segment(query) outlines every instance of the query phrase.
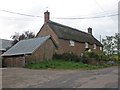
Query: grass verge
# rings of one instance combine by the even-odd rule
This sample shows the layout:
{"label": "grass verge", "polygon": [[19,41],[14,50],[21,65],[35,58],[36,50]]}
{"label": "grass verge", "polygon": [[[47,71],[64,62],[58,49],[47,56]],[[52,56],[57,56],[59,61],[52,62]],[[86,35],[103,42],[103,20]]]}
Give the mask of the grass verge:
{"label": "grass verge", "polygon": [[106,64],[102,64],[98,65],[100,64],[96,65],[92,65],[84,64],[80,62],[67,61],[59,60],[50,60],[46,61],[43,61],[39,63],[29,64],[25,66],[26,68],[33,69],[81,69],[90,70],[104,68],[111,66],[111,65]]}

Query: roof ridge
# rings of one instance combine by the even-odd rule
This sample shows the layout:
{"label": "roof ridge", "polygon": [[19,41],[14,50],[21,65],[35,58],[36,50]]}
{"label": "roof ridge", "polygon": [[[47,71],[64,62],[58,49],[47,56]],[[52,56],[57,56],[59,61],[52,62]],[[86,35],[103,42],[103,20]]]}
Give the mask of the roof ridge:
{"label": "roof ridge", "polygon": [[88,33],[78,29],[71,27],[70,27],[66,25],[61,24],[50,20],[49,19],[48,23],[51,22],[53,23],[64,27],[69,28],[73,31],[74,30],[88,35],[91,35],[89,34]]}
{"label": "roof ridge", "polygon": [[49,35],[46,36],[38,37],[28,39],[20,40],[21,41],[32,40],[40,38],[49,37],[51,36]]}

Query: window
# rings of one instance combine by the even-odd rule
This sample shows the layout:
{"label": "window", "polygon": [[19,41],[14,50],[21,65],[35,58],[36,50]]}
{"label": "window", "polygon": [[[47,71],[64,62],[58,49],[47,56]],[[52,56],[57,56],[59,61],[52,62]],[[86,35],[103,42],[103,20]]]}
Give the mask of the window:
{"label": "window", "polygon": [[100,47],[101,52],[102,51],[102,47]]}
{"label": "window", "polygon": [[70,46],[75,46],[75,42],[71,40],[70,41]]}
{"label": "window", "polygon": [[91,49],[89,49],[88,52],[91,52]]}
{"label": "window", "polygon": [[93,49],[96,49],[96,45],[95,43]]}
{"label": "window", "polygon": [[88,43],[85,43],[85,48],[88,48]]}

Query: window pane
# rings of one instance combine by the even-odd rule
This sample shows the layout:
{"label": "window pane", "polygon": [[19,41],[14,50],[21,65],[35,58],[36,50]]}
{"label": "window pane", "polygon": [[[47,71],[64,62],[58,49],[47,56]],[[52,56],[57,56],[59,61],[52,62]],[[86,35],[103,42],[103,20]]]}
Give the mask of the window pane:
{"label": "window pane", "polygon": [[100,47],[101,52],[102,51],[102,47]]}
{"label": "window pane", "polygon": [[75,45],[74,41],[70,40],[70,46],[75,46]]}
{"label": "window pane", "polygon": [[85,43],[85,48],[88,48],[88,43]]}
{"label": "window pane", "polygon": [[94,48],[92,49],[96,49],[96,44],[94,44]]}

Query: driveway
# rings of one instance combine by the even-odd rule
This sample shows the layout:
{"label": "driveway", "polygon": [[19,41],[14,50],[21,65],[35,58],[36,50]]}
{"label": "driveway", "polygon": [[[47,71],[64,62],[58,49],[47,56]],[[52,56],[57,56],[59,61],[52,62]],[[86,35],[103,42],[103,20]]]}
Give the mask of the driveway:
{"label": "driveway", "polygon": [[118,67],[110,67],[110,68],[95,70],[49,70],[34,70],[22,68],[7,68],[2,70],[2,87],[5,88],[118,88]]}

